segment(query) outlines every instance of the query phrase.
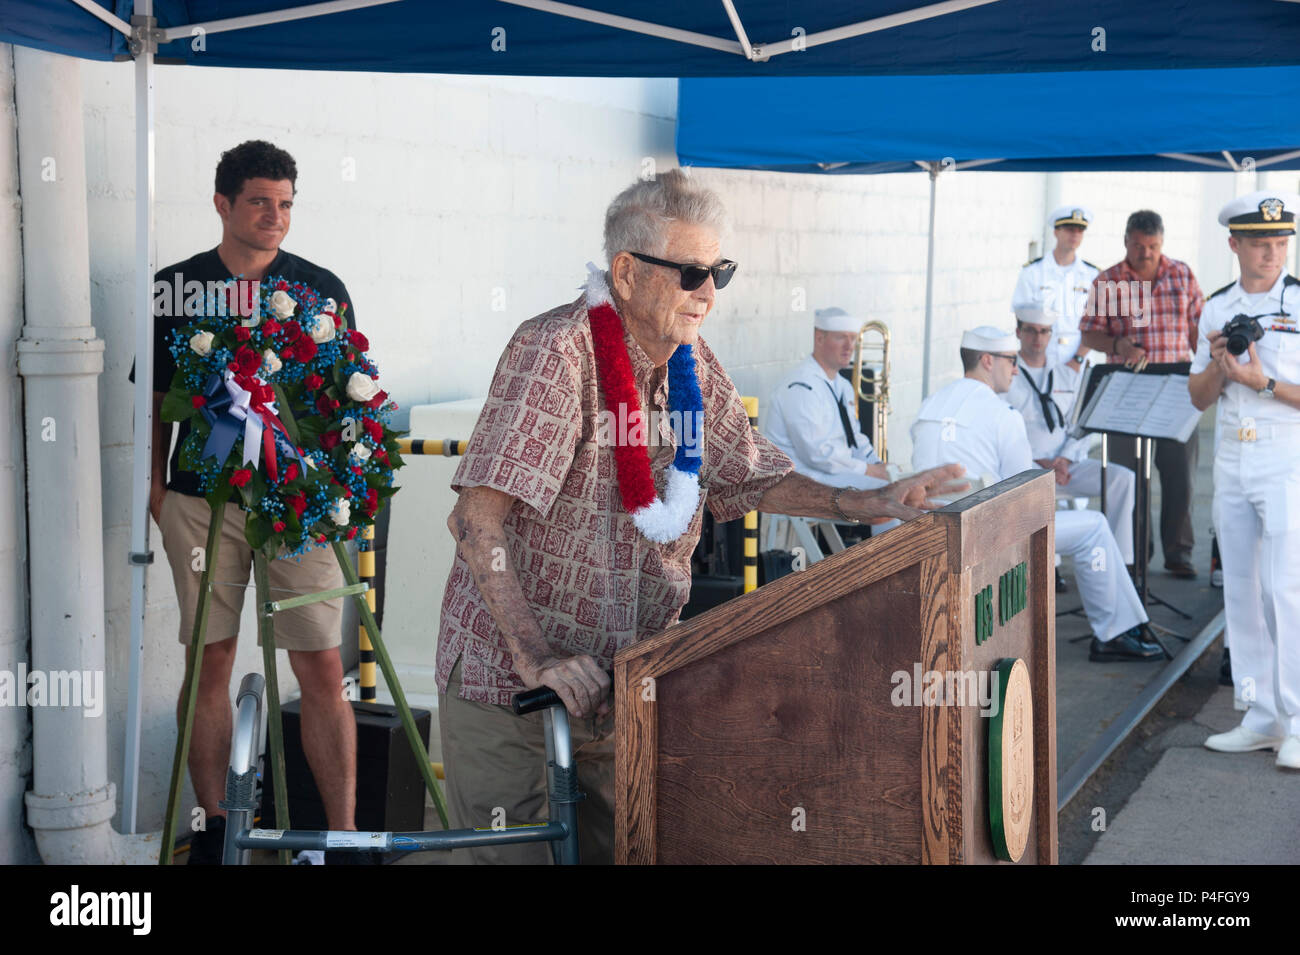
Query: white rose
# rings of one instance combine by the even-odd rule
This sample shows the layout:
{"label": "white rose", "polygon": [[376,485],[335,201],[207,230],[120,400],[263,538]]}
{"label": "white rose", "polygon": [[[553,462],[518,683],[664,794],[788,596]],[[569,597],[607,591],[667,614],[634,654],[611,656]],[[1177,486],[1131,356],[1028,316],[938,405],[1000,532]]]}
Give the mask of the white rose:
{"label": "white rose", "polygon": [[317,316],[315,324],[310,333],[311,339],[319,345],[335,338],[335,327],[332,316],[323,313]]}
{"label": "white rose", "polygon": [[363,464],[371,457],[371,451],[366,445],[359,443],[354,443],[349,453],[349,457],[354,460],[359,464]]}
{"label": "white rose", "polygon": [[343,526],[348,524],[350,520],[350,501],[346,498],[339,498],[331,508],[330,515],[335,524],[339,526]]}
{"label": "white rose", "polygon": [[206,331],[200,331],[190,339],[189,344],[192,350],[201,356],[206,356],[210,354],[214,337],[213,333]]}
{"label": "white rose", "polygon": [[376,383],[368,376],[360,372],[354,372],[350,377],[346,386],[346,394],[352,400],[361,403],[368,402],[376,396],[380,390]]}
{"label": "white rose", "polygon": [[262,368],[266,370],[267,374],[274,374],[282,369],[282,363],[274,351],[270,349],[266,349],[262,354],[263,361]]}
{"label": "white rose", "polygon": [[286,320],[292,316],[297,308],[297,303],[292,296],[283,290],[277,290],[270,296],[269,305],[279,320]]}
{"label": "white rose", "polygon": [[327,298],[323,306],[323,312],[336,313],[337,309],[337,302],[332,298]]}

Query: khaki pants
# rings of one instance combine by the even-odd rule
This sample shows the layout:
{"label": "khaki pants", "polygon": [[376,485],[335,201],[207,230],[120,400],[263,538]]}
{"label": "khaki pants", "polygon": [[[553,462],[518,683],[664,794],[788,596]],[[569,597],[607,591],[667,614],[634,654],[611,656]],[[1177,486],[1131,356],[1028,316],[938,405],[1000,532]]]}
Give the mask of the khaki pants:
{"label": "khaki pants", "polygon": [[[461,665],[458,660],[450,676],[447,692],[438,694],[439,718],[451,825],[456,828],[489,828],[503,820],[506,826],[547,820],[546,767],[542,714],[538,712],[518,717],[508,707],[467,701],[459,697]],[[587,795],[578,805],[580,858],[584,864],[612,864],[614,848],[613,819],[614,799],[614,715],[612,711],[602,719],[570,719],[572,748],[581,790]],[[456,850],[452,862],[479,864],[551,864],[550,842]]]}

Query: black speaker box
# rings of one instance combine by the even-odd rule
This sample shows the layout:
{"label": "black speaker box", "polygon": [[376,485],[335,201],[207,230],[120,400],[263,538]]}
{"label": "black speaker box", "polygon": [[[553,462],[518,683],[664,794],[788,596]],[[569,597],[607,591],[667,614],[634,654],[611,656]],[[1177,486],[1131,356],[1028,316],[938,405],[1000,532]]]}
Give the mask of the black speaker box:
{"label": "black speaker box", "polygon": [[[418,762],[407,739],[394,705],[352,701],[357,730],[356,828],[363,831],[420,831],[424,829],[425,789]],[[282,705],[287,792],[291,829],[323,830],[328,828],[325,811],[301,743],[301,704],[298,699]],[[260,827],[281,828],[277,823],[273,798],[273,769],[268,750],[264,758]],[[427,748],[431,725],[429,710],[413,709],[417,731]],[[385,857],[387,862],[403,853],[389,853]]]}

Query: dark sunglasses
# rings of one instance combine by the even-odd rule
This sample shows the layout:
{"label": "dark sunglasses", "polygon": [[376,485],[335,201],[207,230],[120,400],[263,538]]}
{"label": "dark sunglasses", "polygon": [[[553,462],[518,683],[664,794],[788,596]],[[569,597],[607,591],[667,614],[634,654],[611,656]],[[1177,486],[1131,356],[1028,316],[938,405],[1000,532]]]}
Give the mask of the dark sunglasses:
{"label": "dark sunglasses", "polygon": [[687,291],[693,291],[701,287],[711,274],[716,288],[723,289],[730,281],[738,267],[736,261],[724,260],[716,266],[707,266],[677,263],[630,251],[632,256],[646,263],[679,270],[681,278],[681,289]]}

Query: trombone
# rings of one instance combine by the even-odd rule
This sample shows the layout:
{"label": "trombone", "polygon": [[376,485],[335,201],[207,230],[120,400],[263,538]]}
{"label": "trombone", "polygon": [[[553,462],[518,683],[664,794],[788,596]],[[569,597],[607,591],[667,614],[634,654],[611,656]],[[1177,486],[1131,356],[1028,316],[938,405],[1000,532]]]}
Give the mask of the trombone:
{"label": "trombone", "polygon": [[[887,461],[887,422],[889,406],[889,364],[890,334],[887,326],[882,321],[875,320],[864,323],[860,331],[852,369],[851,382],[860,407],[864,401],[873,407],[873,426],[872,438],[874,449],[882,461]],[[870,393],[865,388],[864,365],[872,368],[871,387]],[[879,333],[880,339],[878,343],[868,343],[865,338],[869,332]],[[878,361],[868,361],[865,353],[869,350],[878,351]]]}

